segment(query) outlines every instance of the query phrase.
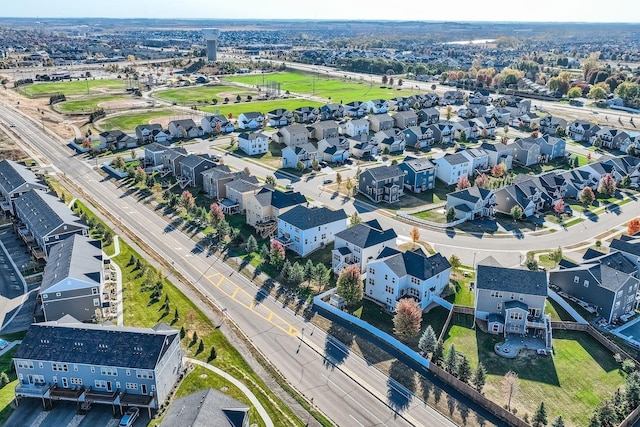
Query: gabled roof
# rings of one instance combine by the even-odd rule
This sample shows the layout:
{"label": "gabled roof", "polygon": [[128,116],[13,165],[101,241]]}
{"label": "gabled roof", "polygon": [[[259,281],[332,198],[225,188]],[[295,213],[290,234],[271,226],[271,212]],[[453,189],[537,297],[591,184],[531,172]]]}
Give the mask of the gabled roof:
{"label": "gabled roof", "polygon": [[160,124],[155,123],[153,124],[145,124],[137,125],[135,129],[136,133],[139,131],[146,130],[152,131],[155,130],[162,130],[162,125]]}
{"label": "gabled roof", "polygon": [[190,130],[192,128],[197,127],[196,123],[191,119],[183,119],[179,120],[174,120],[168,123],[171,125],[172,124],[176,127],[182,127],[186,130]]}
{"label": "gabled roof", "polygon": [[460,153],[453,153],[455,154],[448,153],[446,154],[442,157],[436,160],[441,160],[446,162],[452,165],[456,165],[465,163],[469,163],[470,161],[468,158],[459,152]]}
{"label": "gabled roof", "polygon": [[310,125],[315,129],[324,129],[322,130],[338,128],[338,126],[336,122],[332,120],[323,120]]}
{"label": "gabled roof", "polygon": [[228,177],[233,174],[228,166],[224,165],[217,164],[217,165],[202,172],[202,176],[211,176],[211,179],[215,180]]}
{"label": "gabled roof", "polygon": [[488,152],[491,151],[491,152],[495,152],[510,151],[508,147],[506,145],[499,142],[490,142],[486,141],[481,144],[480,148]]}
{"label": "gabled roof", "polygon": [[249,414],[249,406],[223,393],[208,387],[207,389],[198,391],[178,399],[171,403],[167,412],[163,419],[161,427],[181,427],[185,426],[194,427],[243,427],[248,424]]}
{"label": "gabled roof", "polygon": [[[59,243],[53,245],[45,268],[40,289],[40,293],[47,292],[52,292],[57,289],[56,285],[68,278],[72,278],[86,283],[85,287],[99,287],[101,282],[101,271],[103,267],[102,258],[102,252],[99,241],[94,241],[87,237],[76,234],[67,238]],[[70,290],[63,284],[64,290]]]}
{"label": "gabled roof", "polygon": [[404,160],[401,164],[405,165],[411,169],[416,172],[434,169],[435,165],[426,157],[416,158],[409,156],[404,159]]}
{"label": "gabled roof", "polygon": [[181,165],[190,168],[194,168],[201,164],[205,162],[210,163],[211,165],[215,164],[211,160],[202,156],[194,154],[189,154],[189,155],[182,159],[181,161]]}
{"label": "gabled roof", "polygon": [[47,188],[42,184],[41,184],[35,174],[31,170],[26,167],[8,159],[0,161],[0,185],[8,194],[25,184],[29,184],[29,186],[34,186],[41,189]]}
{"label": "gabled roof", "polygon": [[382,260],[398,277],[403,277],[409,275],[421,280],[426,280],[443,272],[451,268],[449,261],[439,253],[429,256],[426,255],[420,248],[413,251],[401,252],[395,249],[385,247],[376,260]]}
{"label": "gabled roof", "polygon": [[280,220],[302,230],[306,230],[323,225],[332,223],[338,221],[346,220],[347,216],[343,209],[337,210],[331,210],[325,207],[319,207],[309,208],[305,206],[298,205],[279,216],[279,221]]}
{"label": "gabled roof", "polygon": [[382,113],[380,114],[374,114],[369,116],[368,118],[369,122],[374,122],[374,121],[379,123],[386,122],[393,122],[393,117],[391,116],[387,113]]}
{"label": "gabled roof", "polygon": [[393,229],[384,230],[376,219],[370,221],[352,226],[336,234],[335,237],[340,238],[360,248],[366,248],[377,245],[381,243],[393,240],[398,236]]}
{"label": "gabled roof", "polygon": [[455,192],[449,193],[449,196],[453,197],[470,202],[475,204],[479,200],[485,200],[493,194],[492,190],[480,188],[480,187],[475,186],[464,189]]}
{"label": "gabled roof", "polygon": [[91,365],[153,370],[174,341],[179,338],[179,331],[165,328],[152,329],[81,323],[68,315],[56,321],[32,324],[29,328],[13,358],[21,359],[83,364]]}
{"label": "gabled roof", "polygon": [[547,277],[545,272],[492,266],[486,265],[477,265],[476,286],[480,289],[492,290],[542,296],[547,296]]}
{"label": "gabled roof", "polygon": [[241,179],[237,178],[230,181],[225,184],[227,190],[233,190],[242,193],[258,190],[260,188],[257,184]]}
{"label": "gabled roof", "polygon": [[145,151],[147,151],[155,153],[159,153],[167,151],[169,149],[167,146],[160,144],[156,142],[151,143],[144,146]]}
{"label": "gabled roof", "polygon": [[367,169],[361,174],[370,174],[375,181],[380,181],[392,178],[403,177],[405,173],[399,166],[395,165],[384,165]]}
{"label": "gabled roof", "polygon": [[262,188],[255,196],[261,206],[272,206],[279,209],[306,203],[306,198],[299,192],[282,192],[276,189]]}
{"label": "gabled roof", "polygon": [[244,112],[240,114],[248,120],[257,119],[264,116],[259,112]]}
{"label": "gabled roof", "polygon": [[16,207],[28,217],[22,219],[29,222],[39,236],[46,236],[59,227],[65,224],[80,228],[88,229],[88,226],[77,216],[59,199],[55,196],[42,191],[30,190],[15,200]]}
{"label": "gabled roof", "polygon": [[609,245],[610,249],[618,251],[623,252],[636,256],[640,257],[640,239],[629,240],[625,240],[614,238]]}

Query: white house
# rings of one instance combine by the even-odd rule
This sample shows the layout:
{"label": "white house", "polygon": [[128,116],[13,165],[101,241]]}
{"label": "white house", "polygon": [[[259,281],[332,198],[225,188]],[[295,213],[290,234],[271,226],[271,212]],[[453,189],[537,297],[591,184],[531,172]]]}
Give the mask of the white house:
{"label": "white house", "polygon": [[258,112],[243,112],[238,117],[238,127],[241,129],[255,130],[261,128],[262,128],[265,118],[263,114]]}
{"label": "white house", "polygon": [[373,99],[375,100],[370,100],[366,102],[366,107],[369,112],[373,114],[381,114],[389,112],[389,103],[387,100],[377,99]]}
{"label": "white house", "polygon": [[268,152],[268,145],[269,137],[261,132],[253,132],[249,133],[241,133],[238,137],[238,145],[240,149],[248,155],[254,155],[263,154]]}
{"label": "white house", "polygon": [[301,256],[305,256],[314,251],[334,241],[334,235],[347,228],[347,215],[343,209],[333,211],[324,207],[308,207],[299,205],[278,216],[278,239],[286,248],[291,250]]}
{"label": "white house", "polygon": [[480,148],[468,148],[459,152],[472,162],[471,166],[472,174],[474,170],[480,173],[488,171],[489,165],[489,155],[484,149]]}
{"label": "white house", "polygon": [[364,273],[368,263],[377,258],[384,248],[388,247],[396,249],[397,245],[396,243],[397,233],[392,229],[384,230],[381,226],[376,219],[350,227],[340,232],[335,235],[334,249],[332,252],[332,270],[335,274],[339,274],[344,267],[353,264],[359,265],[361,273]]}
{"label": "white house", "polygon": [[281,153],[282,167],[285,168],[296,168],[299,161],[300,162],[305,165],[305,168],[310,168],[314,159],[316,159],[318,155],[318,151],[314,144],[309,143],[293,146],[288,146],[283,149]]}
{"label": "white house", "polygon": [[442,157],[433,159],[432,162],[437,164],[436,177],[448,185],[453,185],[457,183],[458,179],[469,176],[472,172],[472,162],[461,153],[452,154],[448,153]]}
{"label": "white house", "polygon": [[346,122],[343,127],[343,134],[348,136],[353,137],[361,135],[369,135],[370,124],[368,120],[364,119],[355,119]]}
{"label": "white house", "polygon": [[377,258],[367,264],[367,277],[365,285],[365,297],[384,305],[388,311],[394,311],[398,300],[405,298],[412,298],[417,301],[423,311],[431,302],[433,297],[440,295],[449,282],[451,266],[447,259],[438,253],[428,257],[420,248],[413,251],[402,252],[388,247],[383,250]]}

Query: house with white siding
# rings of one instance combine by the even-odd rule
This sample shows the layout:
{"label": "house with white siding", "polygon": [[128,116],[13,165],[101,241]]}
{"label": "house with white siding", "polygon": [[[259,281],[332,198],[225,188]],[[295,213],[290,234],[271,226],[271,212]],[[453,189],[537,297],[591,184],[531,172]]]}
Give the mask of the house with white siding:
{"label": "house with white siding", "polygon": [[238,137],[238,147],[246,154],[251,156],[255,155],[264,154],[269,151],[269,137],[261,132],[254,132],[248,133],[244,132],[246,133],[241,133]]}
{"label": "house with white siding", "polygon": [[282,214],[278,218],[278,240],[288,249],[303,257],[316,250],[334,241],[335,235],[347,228],[347,215],[343,209],[337,210],[331,210],[325,207],[310,207],[298,205]]}
{"label": "house with white siding", "polygon": [[437,165],[436,173],[436,177],[448,185],[455,185],[459,179],[463,177],[468,177],[473,173],[472,162],[467,157],[460,153],[451,154],[450,152],[441,157],[432,159],[432,162]]}
{"label": "house with white siding", "polygon": [[367,264],[378,257],[384,248],[388,247],[396,249],[397,245],[396,241],[397,235],[393,229],[384,230],[377,220],[374,219],[367,222],[357,224],[335,234],[334,248],[332,252],[332,271],[338,276],[343,268],[349,265],[355,264],[359,265],[361,274],[365,272]]}

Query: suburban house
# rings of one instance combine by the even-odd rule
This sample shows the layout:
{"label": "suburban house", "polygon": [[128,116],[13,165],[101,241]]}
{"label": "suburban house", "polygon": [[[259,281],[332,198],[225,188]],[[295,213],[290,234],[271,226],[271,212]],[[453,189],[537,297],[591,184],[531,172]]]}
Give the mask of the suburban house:
{"label": "suburban house", "polygon": [[256,132],[246,133],[246,132],[238,135],[238,147],[246,154],[251,156],[255,155],[264,154],[269,151],[269,137],[261,132]]}
{"label": "suburban house", "polygon": [[533,139],[533,141],[540,146],[540,154],[545,157],[545,159],[549,160],[557,158],[561,158],[566,156],[566,141],[563,139],[549,134],[545,134],[540,137]]}
{"label": "suburban house", "polygon": [[430,148],[434,141],[433,131],[433,127],[422,125],[417,126],[412,126],[407,129],[403,130],[403,134],[406,145],[412,147],[416,149],[421,149]]}
{"label": "suburban house", "polygon": [[609,245],[610,253],[615,252],[621,253],[624,257],[635,265],[637,270],[636,277],[640,277],[640,237],[628,236],[621,236],[623,237],[613,239]]}
{"label": "suburban house", "polygon": [[281,154],[282,158],[282,168],[296,168],[299,161],[307,168],[311,167],[314,159],[317,159],[318,151],[314,144],[309,143],[293,146],[288,146],[283,149]]}
{"label": "suburban house", "polygon": [[476,123],[472,120],[463,120],[461,121],[452,122],[458,139],[462,141],[475,140],[478,136],[478,128]]}
{"label": "suburban house", "polygon": [[263,114],[259,112],[244,112],[239,114],[237,121],[239,128],[245,130],[253,130],[262,129],[265,118]]}
{"label": "suburban house", "polygon": [[637,186],[640,180],[640,159],[634,156],[626,155],[625,156],[615,157],[604,156],[598,161],[600,162],[613,167],[613,175],[623,177],[627,176],[630,178],[632,187]]}
{"label": "suburban house", "polygon": [[482,104],[487,105],[491,103],[490,92],[487,90],[478,90],[476,91],[470,95],[469,99],[469,103],[474,104]]}
{"label": "suburban house", "polygon": [[267,126],[274,127],[281,127],[289,125],[293,122],[293,113],[285,109],[281,108],[278,108],[271,111],[267,112],[266,116]]}
{"label": "suburban house", "polygon": [[540,119],[540,129],[542,133],[555,135],[558,128],[566,129],[567,125],[567,121],[564,119],[559,117],[555,117],[548,115]]}
{"label": "suburban house", "polygon": [[[144,147],[144,162],[145,166],[157,167],[163,165],[163,154],[169,149],[167,146],[154,142],[152,142]],[[183,147],[179,149],[184,150]]]}
{"label": "suburban house", "polygon": [[367,265],[381,253],[383,249],[387,247],[395,249],[397,246],[396,241],[397,235],[393,229],[384,230],[376,219],[370,221],[354,225],[340,232],[335,235],[334,248],[332,252],[332,271],[338,276],[343,268],[349,265],[355,264],[360,267],[360,272],[364,273]]}
{"label": "suburban house", "polygon": [[475,294],[475,318],[487,322],[488,333],[497,334],[510,334],[540,336],[545,343],[547,348],[551,348],[552,342],[552,332],[550,315],[545,315],[545,304],[548,291],[548,284],[546,272],[501,267],[479,264],[477,268]]}
{"label": "suburban house", "polygon": [[370,113],[375,115],[387,113],[389,110],[389,103],[387,100],[379,99],[373,99],[375,100],[370,100],[366,102],[366,110]]}
{"label": "suburban house", "polygon": [[579,264],[575,264],[564,261],[560,269],[549,272],[549,283],[558,288],[563,292],[593,306],[598,315],[602,316],[610,323],[615,322],[621,316],[634,310],[639,281],[635,276],[637,272],[636,263],[631,261],[620,252],[616,251],[609,254],[605,254],[584,260]]}
{"label": "suburban house", "polygon": [[198,137],[203,136],[203,131],[201,127],[197,126],[195,122],[191,119],[184,119],[178,120],[170,121],[168,125],[168,130],[170,134],[173,138],[194,138]]}
{"label": "suburban house", "polygon": [[261,188],[256,177],[247,177],[252,179],[234,179],[224,184],[226,191],[226,197],[224,206],[221,204],[221,208],[228,210],[230,209],[234,212],[245,213],[246,207],[246,200],[252,195],[258,192]]}
{"label": "suburban house", "polygon": [[226,193],[225,184],[230,181],[237,178],[244,179],[250,177],[242,172],[232,172],[227,165],[216,165],[216,166],[206,170],[202,173],[203,191],[210,197],[214,199],[222,199],[226,198]]}
{"label": "suburban house", "polygon": [[348,159],[350,154],[349,149],[349,140],[343,137],[323,139],[318,142],[318,151],[320,159],[323,161],[331,163],[341,163]]}
{"label": "suburban house", "polygon": [[411,110],[413,106],[412,98],[402,96],[398,96],[389,100],[390,108],[398,112]]}
{"label": "suburban house", "polygon": [[295,206],[308,203],[306,199],[300,192],[282,192],[276,189],[262,188],[257,193],[249,195],[245,198],[246,222],[255,228],[264,237],[272,235],[277,231],[277,218],[282,214]]}
{"label": "suburban house", "polygon": [[295,122],[300,123],[309,124],[307,123],[312,123],[316,121],[319,114],[318,108],[307,106],[303,106],[295,109],[293,113],[294,118]]}
{"label": "suburban house", "polygon": [[311,125],[311,136],[317,140],[329,138],[334,138],[339,136],[339,129],[337,123],[333,120],[324,120]]}
{"label": "suburban house", "polygon": [[397,202],[403,194],[404,178],[406,172],[396,165],[386,166],[387,165],[370,168],[365,170],[360,174],[358,184],[358,192],[364,195],[376,203],[382,202],[393,203]]}
{"label": "suburban house", "polygon": [[180,174],[176,177],[179,184],[183,189],[188,186],[197,187],[201,187],[203,183],[202,172],[215,166],[216,164],[207,157],[194,154],[189,154],[180,161]]}
{"label": "suburban house", "polygon": [[337,210],[331,210],[325,207],[309,207],[298,205],[278,216],[278,240],[287,248],[303,257],[316,250],[334,241],[335,234],[347,228],[347,215],[343,209]]}
{"label": "suburban house", "polygon": [[273,136],[274,141],[285,144],[288,146],[292,146],[304,144],[308,143],[309,136],[309,132],[306,126],[299,124],[291,124],[293,125],[286,126],[279,129]]}
{"label": "suburban house", "polygon": [[384,306],[387,311],[394,311],[398,301],[403,298],[413,298],[423,311],[431,303],[433,297],[438,297],[449,283],[451,268],[449,261],[439,253],[429,256],[420,249],[403,252],[387,246],[376,259],[367,263],[367,276],[364,293],[365,297]]}
{"label": "suburban house", "polygon": [[394,128],[377,132],[372,138],[372,142],[378,145],[378,151],[384,153],[384,154],[403,153],[406,145],[403,134]]}
{"label": "suburban house", "polygon": [[514,161],[524,166],[530,166],[539,163],[541,152],[541,145],[536,143],[535,139],[531,137],[521,138],[515,140],[512,146],[513,157]]}
{"label": "suburban house", "polygon": [[59,320],[32,324],[29,328],[13,358],[18,383],[15,389],[16,398],[33,398],[42,399],[75,401],[87,410],[94,403],[121,407],[158,408],[168,400],[177,381],[183,373],[182,356],[179,331],[173,329],[163,322],[152,328],[129,327],[83,323],[70,316],[65,316]]}
{"label": "suburban house", "polygon": [[566,189],[565,196],[577,200],[581,191],[587,186],[591,188],[595,191],[599,183],[599,179],[589,170],[582,168],[578,168],[561,173],[562,178],[564,178],[566,185]]}
{"label": "suburban house", "polygon": [[526,217],[538,214],[543,210],[552,206],[566,195],[567,191],[567,183],[562,174],[557,174],[554,172],[549,172],[545,174],[537,176],[521,175],[515,178],[511,185],[495,190],[497,206],[496,211],[509,215],[514,206],[519,206]]}
{"label": "suburban house", "polygon": [[0,201],[0,206],[5,213],[14,214],[14,203],[15,199],[30,190],[38,190],[47,191],[47,186],[41,183],[33,172],[25,166],[8,159],[0,161],[0,195],[2,198]]}
{"label": "suburban house", "polygon": [[88,237],[76,234],[68,237],[52,247],[42,278],[37,301],[41,306],[44,321],[55,321],[66,315],[70,315],[82,322],[99,322],[106,317],[103,308],[109,309],[109,300],[116,300],[115,291],[111,294],[105,294],[104,283],[104,266],[100,241],[93,241]]}
{"label": "suburban house", "polygon": [[489,154],[484,149],[480,148],[467,148],[467,149],[459,151],[459,153],[465,156],[471,163],[471,168],[473,172],[478,174],[485,173],[489,171]]}
{"label": "suburban house", "polygon": [[421,109],[417,111],[418,121],[419,124],[426,124],[426,125],[439,123],[440,118],[440,114],[439,110],[433,107]]}
{"label": "suburban house", "polygon": [[412,126],[416,126],[418,122],[418,115],[412,110],[407,111],[399,111],[392,116],[394,121],[395,127],[401,129],[405,129]]}
{"label": "suburban house", "polygon": [[477,125],[477,137],[490,137],[494,136],[496,131],[497,125],[497,120],[493,118],[478,117],[471,120]]}
{"label": "suburban house", "polygon": [[484,141],[479,147],[487,153],[488,159],[488,163],[489,167],[493,167],[499,164],[503,164],[508,172],[512,167],[513,157],[511,153],[511,149],[506,145],[498,142],[488,142]]}
{"label": "suburban house", "polygon": [[446,211],[452,208],[454,209],[456,219],[474,220],[481,218],[492,218],[495,214],[496,198],[493,191],[475,186],[447,194]]}
{"label": "suburban house", "polygon": [[399,168],[405,172],[404,179],[404,187],[413,192],[418,193],[435,188],[436,167],[430,160],[425,157],[417,158],[408,156],[402,162],[398,164]]}
{"label": "suburban house", "polygon": [[139,144],[145,144],[151,142],[165,142],[168,138],[169,135],[163,132],[162,136],[158,137],[159,132],[163,130],[162,126],[159,124],[145,124],[136,126],[135,131],[137,139]]}
{"label": "suburban house", "polygon": [[123,132],[119,130],[112,130],[110,131],[106,131],[99,134],[100,141],[103,146],[107,147],[112,150],[136,147],[138,144],[138,138],[133,138]]}
{"label": "suburban house", "polygon": [[430,126],[433,130],[435,143],[448,144],[452,144],[454,138],[455,132],[455,128],[451,122],[440,120],[439,122]]}
{"label": "suburban house", "polygon": [[455,90],[446,91],[443,96],[440,100],[440,105],[458,105],[462,104],[465,96],[463,91],[459,89]]}
{"label": "suburban house", "polygon": [[185,149],[181,147],[177,148],[170,148],[165,150],[161,155],[162,161],[161,176],[165,176],[170,174],[174,176],[178,176],[180,174],[181,170],[180,162],[189,155]]}
{"label": "suburban house", "polygon": [[340,104],[330,103],[324,105],[319,108],[319,112],[320,120],[324,121],[335,120],[339,120],[343,118],[344,114],[344,107]]}
{"label": "suburban house", "polygon": [[568,125],[567,130],[567,136],[572,139],[579,142],[585,141],[589,141],[592,135],[593,135],[600,130],[599,126],[590,122],[582,120],[576,120]]}
{"label": "suburban house", "polygon": [[210,388],[197,391],[183,397],[179,398],[172,402],[162,420],[160,427],[208,427],[212,426],[221,427],[250,427],[249,406],[235,399],[220,391]]}
{"label": "suburban house", "polygon": [[350,120],[345,123],[343,127],[343,134],[348,136],[353,137],[361,135],[369,135],[369,128],[370,124],[368,120],[362,118],[360,119],[356,119]]}
{"label": "suburban house", "polygon": [[473,173],[472,162],[467,157],[460,153],[450,154],[452,153],[446,153],[443,157],[432,159],[432,160],[437,166],[436,173],[436,177],[448,185],[455,185],[459,179],[463,177],[468,177]]}
{"label": "suburban house", "polygon": [[67,207],[65,203],[53,195],[33,188],[14,200],[15,214],[22,224],[17,224],[19,234],[30,247],[36,258],[46,258],[52,246],[57,243],[74,234],[88,235],[89,227]]}
{"label": "suburban house", "polygon": [[382,131],[387,130],[393,128],[395,122],[393,118],[387,113],[381,114],[374,114],[369,116],[368,120],[370,124],[370,130],[374,132]]}
{"label": "suburban house", "polygon": [[409,97],[411,101],[413,109],[421,109],[430,108],[434,106],[439,104],[440,97],[434,92],[433,93],[419,94],[413,95]]}
{"label": "suburban house", "polygon": [[501,107],[487,112],[487,118],[491,118],[496,120],[498,124],[504,125],[509,123],[511,118],[512,113],[512,109]]}
{"label": "suburban house", "polygon": [[510,125],[527,129],[533,129],[539,127],[540,117],[536,113],[532,112],[525,112],[516,115],[512,115]]}
{"label": "suburban house", "polygon": [[360,141],[355,139],[349,138],[349,146],[350,156],[361,159],[366,158],[372,158],[378,155],[378,147],[369,141]]}
{"label": "suburban house", "polygon": [[364,117],[368,111],[367,108],[367,104],[359,101],[353,101],[344,105],[344,115],[356,119]]}
{"label": "suburban house", "polygon": [[591,135],[589,142],[593,145],[599,145],[606,148],[617,150],[624,145],[629,146],[630,135],[625,131],[609,127],[601,127],[598,131]]}
{"label": "suburban house", "polygon": [[201,126],[204,132],[208,134],[221,134],[233,132],[235,129],[235,127],[229,120],[225,115],[219,114],[215,114],[217,115],[208,116],[201,118]]}

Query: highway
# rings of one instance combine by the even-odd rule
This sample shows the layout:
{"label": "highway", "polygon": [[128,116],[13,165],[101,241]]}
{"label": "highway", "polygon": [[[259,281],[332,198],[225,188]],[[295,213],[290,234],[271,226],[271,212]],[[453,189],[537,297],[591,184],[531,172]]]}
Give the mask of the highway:
{"label": "highway", "polygon": [[[353,354],[336,356],[335,346],[329,343],[326,335],[277,301],[259,296],[255,285],[214,256],[209,256],[199,251],[188,237],[177,231],[169,231],[166,220],[152,212],[134,197],[125,196],[114,180],[106,179],[89,164],[73,154],[64,142],[41,132],[35,123],[10,108],[2,106],[0,112],[3,122],[13,124],[12,130],[28,143],[27,151],[46,166],[51,158],[50,168],[78,184],[93,198],[93,202],[107,207],[113,216],[118,218],[120,225],[139,235],[156,253],[173,264],[198,290],[203,296],[225,310],[226,317],[237,325],[251,341],[297,390],[313,401],[313,405],[339,425],[386,426],[432,425],[449,426],[456,425],[418,399],[412,398],[408,406],[397,412],[387,404],[388,387],[398,387],[368,362]],[[332,357],[325,358],[325,348],[332,348]]]}

